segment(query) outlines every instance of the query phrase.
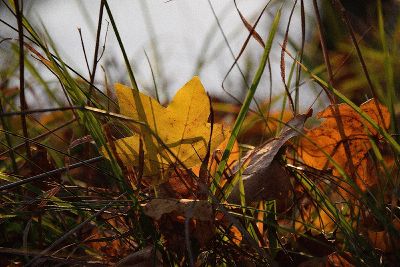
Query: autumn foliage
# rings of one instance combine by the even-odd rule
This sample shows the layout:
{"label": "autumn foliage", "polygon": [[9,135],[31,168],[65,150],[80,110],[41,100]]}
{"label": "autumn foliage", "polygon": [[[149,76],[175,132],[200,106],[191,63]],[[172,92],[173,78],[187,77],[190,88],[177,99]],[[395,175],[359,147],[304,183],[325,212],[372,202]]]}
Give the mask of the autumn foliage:
{"label": "autumn foliage", "polygon": [[[321,170],[331,169],[334,176],[342,176],[341,173],[346,173],[357,185],[364,192],[378,183],[376,171],[370,169],[373,165],[370,158],[367,154],[372,147],[371,141],[379,145],[382,138],[379,134],[377,130],[358,113],[346,104],[339,104],[336,109],[331,105],[319,113],[316,118],[323,119],[322,123],[317,127],[308,131],[305,137],[301,141],[298,152],[304,163],[311,167]],[[389,130],[390,119],[390,115],[387,108],[379,103],[377,100],[371,99],[360,106],[363,114],[368,116],[381,128],[385,130]]]}
{"label": "autumn foliage", "polygon": [[[341,89],[348,77],[337,64],[346,62],[353,54],[340,62],[338,54],[326,50],[337,46],[324,41],[321,21],[317,21],[319,39],[315,49],[322,50],[323,68],[311,66],[306,50],[313,50],[304,38],[300,51],[292,52],[296,45],[289,36],[290,21],[280,49],[280,84],[276,84],[271,67],[276,35],[281,28],[282,8],[275,12],[265,41],[257,25],[263,15],[272,13],[264,9],[253,26],[233,2],[249,36],[220,87],[233,101],[211,95],[213,91],[204,87],[199,76],[195,76],[185,83],[169,101],[162,102],[138,84],[107,1],[100,1],[100,13],[106,12],[123,55],[130,84],[120,77],[108,77],[107,65],[101,66],[104,72],[104,85],[95,76],[98,62],[88,69],[89,77],[80,74],[67,64],[52,46],[48,44],[20,12],[11,12],[18,20],[18,40],[6,38],[0,42],[16,42],[12,49],[19,52],[0,83],[0,266],[179,266],[397,266],[400,259],[400,214],[399,210],[400,162],[398,96],[391,55],[396,49],[386,47],[383,17],[379,19],[379,43],[383,45],[382,60],[387,77],[376,77],[368,71],[368,58],[378,53],[358,49],[358,44],[366,41],[354,34],[350,35],[356,49],[346,49],[357,55],[369,89],[364,102]],[[257,71],[250,67],[248,73],[242,73],[240,58],[253,38],[264,52],[257,56]],[[43,87],[51,104],[48,108],[27,106],[25,88],[29,86],[32,97],[42,96],[39,89]],[[243,83],[229,83],[229,75],[237,62]],[[47,71],[56,79],[56,93],[39,71]],[[300,7],[301,17],[305,16],[304,1],[292,1],[294,13],[296,5]],[[156,90],[159,73],[150,66]],[[18,1],[9,1],[15,3],[8,11],[18,11]],[[230,89],[240,89],[241,97],[231,94]],[[314,86],[322,91],[317,93],[305,91]],[[317,14],[319,1],[311,1]],[[261,90],[270,87],[270,94],[265,96]],[[349,17],[342,13],[342,21],[348,23]],[[342,12],[341,1],[333,1]],[[165,77],[164,86],[174,77]],[[282,93],[275,95],[275,90],[281,87]],[[35,70],[36,63],[45,69]],[[29,76],[24,76],[24,69],[29,70]],[[289,57],[292,65],[288,73]],[[206,76],[200,69],[195,72]]]}

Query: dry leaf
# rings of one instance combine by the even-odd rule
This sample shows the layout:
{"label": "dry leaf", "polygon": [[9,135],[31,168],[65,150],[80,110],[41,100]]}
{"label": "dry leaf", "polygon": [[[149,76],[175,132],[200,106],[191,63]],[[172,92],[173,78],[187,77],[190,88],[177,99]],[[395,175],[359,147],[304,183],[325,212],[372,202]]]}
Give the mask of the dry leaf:
{"label": "dry leaf", "polygon": [[165,241],[165,246],[169,249],[180,255],[184,255],[186,252],[186,242],[189,237],[189,243],[196,243],[202,248],[207,246],[208,242],[215,236],[214,215],[211,203],[205,200],[175,199],[154,199],[143,206],[143,212],[148,216],[154,219],[158,225],[159,230],[162,234]]}
{"label": "dry leaf", "polygon": [[138,251],[132,253],[119,261],[115,266],[120,267],[140,267],[138,266],[148,267],[150,266],[159,267],[163,266],[162,261],[162,257],[160,252],[155,250],[154,246],[150,245]]}
{"label": "dry leaf", "polygon": [[[311,130],[307,133],[307,137],[317,144],[320,148],[316,146],[306,138],[302,138],[298,151],[300,156],[306,164],[317,169],[333,168],[333,166],[323,152],[322,149],[328,154],[345,170],[351,173],[355,171],[360,178],[356,181],[363,191],[377,182],[374,176],[365,176],[366,164],[362,161],[366,159],[366,154],[371,148],[368,134],[375,136],[379,133],[351,107],[344,103],[338,106],[345,134],[347,138],[353,163],[357,170],[350,170],[349,160],[345,153],[344,142],[340,135],[332,105],[318,114],[318,118],[323,118],[325,119],[320,126]],[[380,104],[371,99],[360,106],[361,110],[374,120],[381,128],[388,129],[390,121],[390,115],[386,107]],[[334,168],[333,175],[339,175],[338,171]],[[380,114],[382,115],[382,120]]]}
{"label": "dry leaf", "polygon": [[146,215],[156,220],[160,219],[162,215],[171,213],[173,212],[180,215],[203,221],[213,221],[213,212],[212,208],[211,203],[205,200],[173,199],[153,199],[148,203],[144,205],[143,210]]}
{"label": "dry leaf", "polygon": [[[395,235],[391,235],[389,231],[387,230],[379,230],[367,229],[367,235],[370,242],[373,247],[378,249],[386,253],[390,253],[394,251],[398,251],[400,247],[400,239]],[[394,227],[398,232],[400,229],[400,221],[399,219],[395,219],[391,221]]]}
{"label": "dry leaf", "polygon": [[[291,188],[289,175],[284,168],[275,158],[280,148],[291,138],[297,136],[302,132],[304,123],[307,118],[311,116],[311,112],[307,114],[298,115],[289,121],[282,130],[279,136],[269,141],[265,144],[252,150],[243,158],[241,168],[246,167],[242,175],[245,191],[246,200],[251,202],[253,201],[262,200],[281,199],[279,200],[287,199],[289,190]],[[237,184],[227,200],[232,203],[240,203],[240,194],[239,187]]]}
{"label": "dry leaf", "polygon": [[[348,261],[342,256],[339,253],[335,252],[327,256],[327,263],[329,263],[325,266],[330,267],[351,267],[355,266]],[[350,258],[352,256],[348,254],[350,253],[343,253],[343,255],[345,255]]]}
{"label": "dry leaf", "polygon": [[129,232],[129,227],[126,223],[125,219],[121,216],[117,216],[110,214],[103,214],[101,218],[107,221],[107,222],[112,228],[105,229],[94,224],[89,224],[86,226],[90,228],[90,230],[84,234],[89,234],[89,236],[85,238],[86,245],[91,248],[98,252],[98,254],[108,261],[112,262],[125,256],[131,252],[132,248],[129,242],[133,240],[129,237],[121,237],[121,232]]}
{"label": "dry leaf", "polygon": [[[144,168],[144,176],[151,176],[155,177],[153,183],[159,183],[163,170],[167,169],[177,164],[177,158],[189,168],[200,164],[206,155],[211,133],[211,124],[207,122],[210,114],[210,106],[209,99],[199,78],[195,77],[179,90],[167,108],[163,107],[154,99],[121,84],[116,84],[115,87],[120,107],[121,114],[128,116],[138,121],[145,123],[148,127],[144,127],[137,124],[130,125],[135,132],[133,136],[120,139],[115,142],[118,156],[127,166],[131,165],[135,166],[139,166],[139,146],[142,138],[145,157]],[[223,141],[229,132],[220,124],[214,124],[213,129],[210,146],[212,151]],[[162,142],[168,147],[171,153],[166,150]],[[159,139],[155,138],[153,133],[157,135]]]}
{"label": "dry leaf", "polygon": [[303,262],[299,265],[297,266],[302,267],[319,267],[317,266],[324,267],[353,267],[354,265],[350,263],[336,252],[333,253],[325,257],[315,257],[309,260]]}
{"label": "dry leaf", "polygon": [[[199,185],[199,179],[195,178],[200,176],[200,166],[194,166],[191,170],[196,177],[193,177],[188,171],[176,169],[177,170],[171,170],[168,176],[168,180],[164,183],[160,185],[158,189],[159,197],[164,198],[189,199],[197,198],[200,196],[195,193],[201,193]],[[222,152],[225,148],[229,139],[230,138],[226,138],[218,147],[215,151],[214,155],[212,155],[208,165],[208,175],[211,179],[215,174],[219,163],[222,157]],[[233,164],[237,162],[239,158],[239,146],[237,142],[235,142],[230,155],[228,159],[226,170],[227,175],[223,175],[223,176],[220,182],[221,187],[226,183],[228,178],[225,176],[230,176]]]}

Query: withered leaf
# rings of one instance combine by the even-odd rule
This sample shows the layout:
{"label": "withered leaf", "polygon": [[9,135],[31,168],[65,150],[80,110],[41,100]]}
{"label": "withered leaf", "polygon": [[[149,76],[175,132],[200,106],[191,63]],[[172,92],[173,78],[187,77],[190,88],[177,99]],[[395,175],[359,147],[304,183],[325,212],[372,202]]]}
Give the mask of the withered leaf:
{"label": "withered leaf", "polygon": [[211,203],[205,200],[178,199],[154,199],[144,205],[143,210],[146,215],[156,220],[160,219],[162,215],[167,214],[174,212],[177,214],[194,219],[197,219],[203,221],[213,221],[213,211]]}
{"label": "withered leaf", "polygon": [[[298,115],[286,123],[279,136],[268,141],[263,145],[252,150],[247,153],[242,160],[243,163],[240,168],[245,168],[242,174],[242,179],[244,184],[246,200],[250,202],[261,200],[281,199],[285,199],[290,188],[290,182],[289,175],[281,164],[275,158],[282,146],[290,139],[301,134],[306,119],[311,116],[312,110],[310,113]],[[240,203],[240,194],[239,187],[237,184],[228,198],[228,202],[235,203]],[[239,166],[235,170],[239,170]]]}

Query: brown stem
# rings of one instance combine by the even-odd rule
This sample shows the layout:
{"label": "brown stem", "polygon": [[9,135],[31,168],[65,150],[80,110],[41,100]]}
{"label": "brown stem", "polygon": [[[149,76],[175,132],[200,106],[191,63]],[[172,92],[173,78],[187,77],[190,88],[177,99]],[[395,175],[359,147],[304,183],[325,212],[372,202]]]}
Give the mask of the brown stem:
{"label": "brown stem", "polygon": [[[338,107],[336,98],[334,94],[325,87],[325,91],[330,99],[331,103],[332,103],[331,107],[332,113],[334,115],[340,136],[340,137],[343,142],[345,152],[348,162],[350,170],[352,170],[351,175],[354,181],[354,174],[355,167],[352,158],[350,147],[350,143],[345,133],[344,128],[343,122],[341,117],[339,108]],[[316,16],[317,21],[317,25],[320,37],[321,46],[325,63],[328,73],[330,86],[334,87],[334,78],[326,45],[325,37],[322,26],[321,19],[318,7],[316,0],[313,0],[313,5]]]}
{"label": "brown stem", "polygon": [[[25,96],[24,71],[24,43],[23,24],[22,20],[23,16],[23,5],[19,6],[19,0],[14,0],[15,7],[16,11],[16,17],[18,26],[19,46],[19,60],[20,82],[20,100],[21,110],[24,111],[28,109]],[[21,118],[23,134],[25,138],[26,153],[29,161],[31,158],[31,153],[29,143],[29,137],[27,128],[26,115],[22,113]]]}

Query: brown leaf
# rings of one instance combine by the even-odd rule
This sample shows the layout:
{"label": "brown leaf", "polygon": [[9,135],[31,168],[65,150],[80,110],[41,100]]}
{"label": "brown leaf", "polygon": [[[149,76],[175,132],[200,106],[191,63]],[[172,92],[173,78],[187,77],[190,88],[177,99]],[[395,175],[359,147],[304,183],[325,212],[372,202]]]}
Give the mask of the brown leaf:
{"label": "brown leaf", "polygon": [[[370,229],[367,230],[369,240],[374,248],[380,249],[382,251],[386,253],[391,253],[389,252],[397,251],[400,247],[400,239],[395,236],[391,235],[390,235],[389,231],[385,230],[378,231]],[[392,221],[394,227],[398,230],[400,230],[400,220],[396,219]]]}
{"label": "brown leaf", "polygon": [[316,257],[306,261],[302,262],[299,266],[300,267],[314,267],[318,266],[325,267],[353,267],[354,265],[350,263],[343,257],[336,252],[333,253],[325,257]]}
{"label": "brown leaf", "polygon": [[[103,260],[110,262],[121,259],[129,253],[131,252],[132,248],[129,243],[126,239],[121,237],[121,233],[119,231],[125,232],[129,231],[129,227],[126,223],[123,217],[112,215],[103,214],[102,219],[107,220],[108,224],[113,227],[110,229],[105,229],[101,227],[94,225],[90,225],[90,235],[85,240],[86,245],[97,251],[99,255],[102,255]],[[120,231],[114,230],[116,229]]]}
{"label": "brown leaf", "polygon": [[[198,244],[200,248],[206,247],[210,240],[215,236],[214,215],[211,203],[205,200],[173,199],[153,199],[143,207],[144,213],[155,220],[160,232],[161,232],[165,241],[165,247],[181,256],[185,254],[187,250],[187,242]],[[193,257],[195,258],[198,256],[194,254]]]}
{"label": "brown leaf", "polygon": [[173,212],[180,215],[187,217],[204,221],[213,221],[213,212],[212,207],[210,202],[204,200],[174,199],[153,199],[148,203],[144,205],[143,210],[146,215],[156,220],[160,219],[162,215],[171,213]]}
{"label": "brown leaf", "polygon": [[[327,263],[329,263],[325,266],[330,267],[351,267],[355,266],[348,261],[342,256],[335,252],[327,256]],[[349,258],[349,255],[348,256]]]}
{"label": "brown leaf", "polygon": [[[245,191],[246,201],[268,200],[275,199],[283,200],[288,198],[289,189],[291,188],[289,175],[284,168],[275,157],[282,146],[290,139],[299,135],[302,131],[305,120],[311,115],[310,113],[306,114],[298,115],[289,121],[283,129],[278,137],[268,141],[267,143],[250,151],[242,160],[243,163],[240,167],[245,169],[242,175]],[[240,203],[240,192],[239,187],[237,184],[227,200],[232,203]],[[238,171],[239,167],[236,168]]]}
{"label": "brown leaf", "polygon": [[165,199],[165,198],[180,199],[195,199],[200,189],[197,179],[188,172],[190,171],[177,169],[172,171],[166,172],[168,175],[168,180],[158,186],[159,197]]}
{"label": "brown leaf", "polygon": [[145,266],[143,267],[152,266],[156,266],[154,267],[163,266],[161,256],[159,251],[155,251],[153,245],[146,247],[127,256],[119,261],[119,262],[115,265],[119,267],[128,266]]}

